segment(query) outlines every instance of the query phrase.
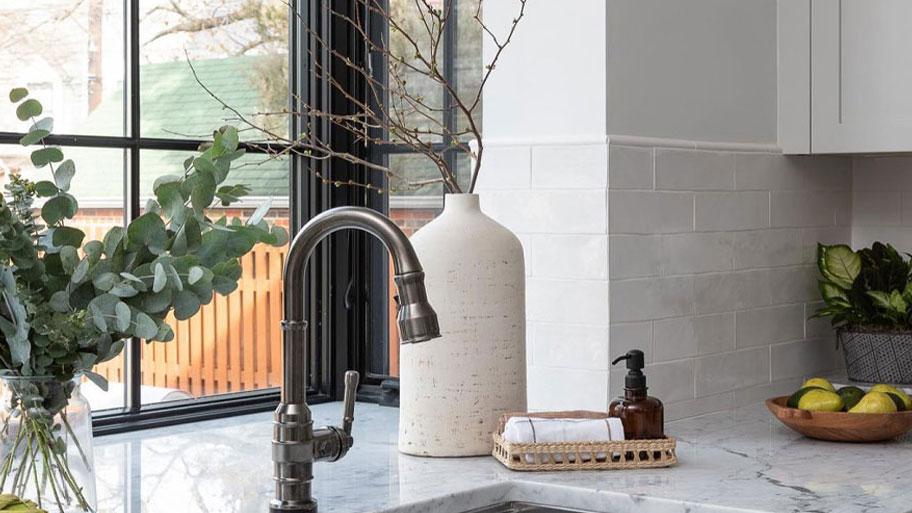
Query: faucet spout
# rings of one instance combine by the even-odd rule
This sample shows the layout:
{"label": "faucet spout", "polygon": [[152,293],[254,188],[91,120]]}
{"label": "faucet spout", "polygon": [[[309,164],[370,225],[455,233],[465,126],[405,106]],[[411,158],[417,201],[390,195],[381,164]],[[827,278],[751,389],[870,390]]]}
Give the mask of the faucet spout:
{"label": "faucet spout", "polygon": [[325,427],[314,430],[310,411],[306,404],[307,334],[304,289],[306,264],[319,243],[329,235],[342,229],[358,229],[372,234],[384,244],[392,258],[397,289],[398,323],[401,343],[423,342],[440,336],[436,313],[429,303],[424,285],[424,273],[414,249],[406,236],[391,220],[376,211],[359,207],[338,207],[317,215],[304,226],[293,239],[284,265],[283,378],[281,401],[275,413],[273,449],[274,474],[276,497],[270,504],[270,513],[291,513],[316,512],[317,506],[311,494],[312,466],[314,461],[336,461],[346,454],[352,445],[351,429],[354,411],[354,395],[358,380],[357,373],[348,373],[345,380],[346,393],[342,427]]}

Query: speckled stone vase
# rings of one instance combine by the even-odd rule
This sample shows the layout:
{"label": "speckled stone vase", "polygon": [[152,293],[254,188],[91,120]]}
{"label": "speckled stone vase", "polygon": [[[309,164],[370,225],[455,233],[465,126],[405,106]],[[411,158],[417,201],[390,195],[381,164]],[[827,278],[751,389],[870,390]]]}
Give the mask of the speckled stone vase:
{"label": "speckled stone vase", "polygon": [[402,453],[423,456],[466,456],[490,454],[492,447],[491,433],[496,429],[500,414],[526,410],[525,317],[525,276],[523,250],[519,239],[509,230],[484,214],[480,209],[478,194],[451,194],[446,196],[442,214],[414,234],[411,239],[424,268],[429,299],[439,318],[442,337],[424,343],[403,345],[400,354],[400,403],[399,448]]}

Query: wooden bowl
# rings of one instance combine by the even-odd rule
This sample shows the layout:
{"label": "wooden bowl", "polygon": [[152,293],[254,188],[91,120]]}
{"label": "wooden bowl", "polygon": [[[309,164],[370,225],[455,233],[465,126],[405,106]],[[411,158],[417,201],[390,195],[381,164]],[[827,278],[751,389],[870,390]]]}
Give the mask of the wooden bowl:
{"label": "wooden bowl", "polygon": [[912,430],[912,411],[878,414],[868,414],[837,412],[814,412],[786,407],[788,396],[767,399],[766,404],[771,413],[786,426],[808,437],[824,440],[842,442],[879,442],[893,439]]}

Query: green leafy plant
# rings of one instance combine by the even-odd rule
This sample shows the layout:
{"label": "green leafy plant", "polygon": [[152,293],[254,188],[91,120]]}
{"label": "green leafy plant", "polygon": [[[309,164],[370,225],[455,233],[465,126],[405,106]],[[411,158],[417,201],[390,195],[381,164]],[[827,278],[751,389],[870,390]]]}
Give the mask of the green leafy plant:
{"label": "green leafy plant", "polygon": [[[34,179],[13,175],[0,202],[0,368],[6,375],[50,377],[64,384],[82,374],[106,389],[104,379],[91,371],[93,365],[113,359],[124,349],[124,339],[135,337],[149,341],[172,341],[175,332],[164,320],[171,312],[177,320],[189,319],[217,293],[225,296],[235,290],[241,274],[240,258],[257,244],[284,245],[289,240],[286,231],[263,220],[271,205],[265,203],[246,220],[212,217],[210,207],[231,205],[250,191],[246,186],[226,183],[232,163],[245,153],[239,146],[237,130],[230,126],[221,127],[195,157],[187,159],[175,174],[158,177],[153,186],[154,197],[145,206],[145,212],[124,227],[111,228],[101,240],[86,241],[85,232],[67,224],[75,218],[79,210],[78,200],[69,192],[77,166],[57,147],[46,143],[54,125],[51,118],[42,116],[43,106],[22,87],[9,92],[19,120],[30,123],[29,132],[19,141],[24,146],[36,146],[29,158],[39,174],[44,171],[48,179]],[[59,434],[51,432],[48,419],[63,413],[72,387],[62,387],[68,393],[40,396],[40,412],[22,409],[22,414],[42,421],[21,424],[37,431],[29,440],[46,440],[50,451],[59,450]],[[0,469],[0,483],[5,483],[13,463],[5,461]],[[40,448],[24,452],[34,458],[54,456]],[[5,455],[6,461],[18,457],[15,450]],[[54,467],[47,460],[45,470]],[[81,497],[78,488],[70,491]]]}
{"label": "green leafy plant", "polygon": [[829,317],[835,327],[887,330],[912,330],[912,284],[910,278],[912,263],[889,244],[875,242],[871,247],[855,251],[845,245],[817,245],[817,263],[820,274],[819,289],[825,305],[814,317]]}

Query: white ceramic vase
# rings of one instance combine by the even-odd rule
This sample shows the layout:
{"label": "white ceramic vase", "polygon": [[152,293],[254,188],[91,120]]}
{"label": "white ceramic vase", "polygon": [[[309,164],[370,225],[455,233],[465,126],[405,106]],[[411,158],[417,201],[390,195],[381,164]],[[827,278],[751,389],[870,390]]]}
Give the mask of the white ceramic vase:
{"label": "white ceramic vase", "polygon": [[492,447],[491,433],[495,430],[501,413],[526,410],[525,317],[525,276],[523,250],[519,239],[509,230],[484,214],[480,209],[478,194],[447,194],[442,214],[415,233],[411,239],[426,274],[425,282],[430,302],[438,314],[442,337],[423,343],[402,345],[400,353],[400,403],[399,450],[404,453],[423,456],[465,456],[490,454]]}

